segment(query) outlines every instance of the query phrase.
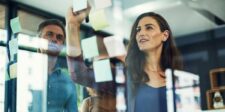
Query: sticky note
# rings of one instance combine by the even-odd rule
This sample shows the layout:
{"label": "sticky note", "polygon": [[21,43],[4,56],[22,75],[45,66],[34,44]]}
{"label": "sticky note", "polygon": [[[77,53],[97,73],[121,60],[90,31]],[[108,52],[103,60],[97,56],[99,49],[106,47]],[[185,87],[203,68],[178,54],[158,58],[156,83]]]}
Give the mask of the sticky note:
{"label": "sticky note", "polygon": [[81,40],[81,44],[83,52],[83,54],[85,58],[89,58],[94,57],[99,55],[98,47],[97,42],[97,37],[95,36],[93,37],[92,37],[85,39]]}
{"label": "sticky note", "polygon": [[10,79],[8,72],[6,72],[5,75],[5,81],[11,80]]}
{"label": "sticky note", "polygon": [[7,30],[3,29],[0,29],[0,41],[7,42]]}
{"label": "sticky note", "polygon": [[22,28],[19,20],[19,17],[17,17],[10,20],[10,25],[12,30],[14,34],[20,32],[21,32]]}
{"label": "sticky note", "polygon": [[1,46],[0,47],[0,83],[2,81],[3,82],[9,80],[9,75],[8,77],[9,73],[8,75],[9,72],[7,72],[7,65],[9,62],[7,55],[7,52],[5,47]]}
{"label": "sticky note", "polygon": [[73,0],[73,12],[74,12],[87,8],[87,0]]}
{"label": "sticky note", "polygon": [[105,44],[108,53],[110,57],[121,56],[126,54],[126,50],[124,45],[123,42],[122,38],[113,36],[109,36],[111,37],[105,37],[103,41],[104,41],[104,46]]}
{"label": "sticky note", "polygon": [[109,59],[104,59],[106,60],[94,61],[93,65],[94,69],[95,79],[96,82],[101,82],[112,81],[112,74],[111,70],[110,63]]}
{"label": "sticky note", "polygon": [[45,82],[47,79],[48,60],[48,56],[46,54],[30,52],[31,51],[24,51],[22,50],[18,52],[18,59],[17,64],[18,62],[17,75],[17,84],[21,84],[20,86],[24,85],[24,87],[27,87],[28,85],[32,86],[32,89],[35,90],[42,90],[45,86],[46,88]]}
{"label": "sticky note", "polygon": [[11,79],[16,78],[17,74],[17,63],[15,63],[9,66],[10,76]]}
{"label": "sticky note", "polygon": [[18,39],[14,38],[15,39],[11,39],[9,42],[9,47],[10,55],[10,59],[13,60],[15,55],[16,53],[17,55],[18,49]]}
{"label": "sticky note", "polygon": [[99,11],[91,12],[89,17],[90,21],[90,22],[92,26],[96,31],[99,30],[103,29],[104,28],[109,26],[109,24],[106,17],[104,10],[97,10]]}
{"label": "sticky note", "polygon": [[110,0],[89,0],[89,1],[91,5],[94,10],[98,10],[101,9],[106,8],[112,5],[112,1]]}

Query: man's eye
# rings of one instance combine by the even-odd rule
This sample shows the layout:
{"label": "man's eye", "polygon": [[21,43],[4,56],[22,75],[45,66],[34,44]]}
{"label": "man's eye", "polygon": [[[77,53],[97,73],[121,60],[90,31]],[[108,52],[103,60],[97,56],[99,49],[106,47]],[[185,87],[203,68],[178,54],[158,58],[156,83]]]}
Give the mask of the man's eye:
{"label": "man's eye", "polygon": [[48,32],[45,34],[49,37],[53,36],[53,32]]}
{"label": "man's eye", "polygon": [[63,36],[61,35],[57,35],[56,39],[57,37],[57,40],[63,40]]}

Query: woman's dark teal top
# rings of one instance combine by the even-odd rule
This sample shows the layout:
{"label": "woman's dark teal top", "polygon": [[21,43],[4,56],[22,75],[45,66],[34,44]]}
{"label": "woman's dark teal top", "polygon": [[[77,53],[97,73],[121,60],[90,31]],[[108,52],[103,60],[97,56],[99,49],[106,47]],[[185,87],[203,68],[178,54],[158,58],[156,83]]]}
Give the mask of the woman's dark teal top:
{"label": "woman's dark teal top", "polygon": [[157,88],[152,87],[146,84],[141,84],[137,90],[136,96],[135,99],[135,104],[134,111],[137,112],[167,112],[167,105],[166,90],[166,86],[161,87]]}

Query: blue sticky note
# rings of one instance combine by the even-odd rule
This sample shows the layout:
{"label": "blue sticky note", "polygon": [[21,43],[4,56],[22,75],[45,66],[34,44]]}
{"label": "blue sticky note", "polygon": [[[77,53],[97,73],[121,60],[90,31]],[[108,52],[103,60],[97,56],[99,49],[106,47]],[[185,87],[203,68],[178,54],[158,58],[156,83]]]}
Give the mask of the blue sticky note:
{"label": "blue sticky note", "polygon": [[20,32],[21,32],[22,28],[19,20],[19,17],[17,17],[15,18],[10,20],[10,25],[12,30],[14,34]]}
{"label": "blue sticky note", "polygon": [[93,65],[94,69],[95,79],[96,82],[103,82],[110,81],[114,80],[112,78],[112,74],[111,70],[110,63],[109,59],[104,59],[106,60],[94,61]]}
{"label": "blue sticky note", "polygon": [[87,0],[73,0],[73,12],[79,11],[80,10],[88,8],[87,7]]}
{"label": "blue sticky note", "polygon": [[90,22],[93,28],[97,31],[109,26],[109,24],[106,17],[104,10],[98,10],[94,12],[91,12],[89,18],[90,18]]}
{"label": "blue sticky note", "polygon": [[81,44],[84,57],[85,58],[91,58],[99,55],[98,47],[97,42],[97,37],[95,36],[93,37],[92,37],[85,39],[81,40]]}

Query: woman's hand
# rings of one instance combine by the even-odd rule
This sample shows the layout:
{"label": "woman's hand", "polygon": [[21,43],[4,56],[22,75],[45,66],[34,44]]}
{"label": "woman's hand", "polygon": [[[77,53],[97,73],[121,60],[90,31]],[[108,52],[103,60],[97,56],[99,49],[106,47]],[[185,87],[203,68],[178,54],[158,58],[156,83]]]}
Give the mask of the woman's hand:
{"label": "woman's hand", "polygon": [[79,11],[73,12],[73,11],[72,7],[69,8],[67,12],[66,19],[66,23],[68,24],[72,24],[77,26],[81,26],[80,25],[84,19],[88,16],[89,13],[91,8],[89,4],[88,4],[87,8]]}

